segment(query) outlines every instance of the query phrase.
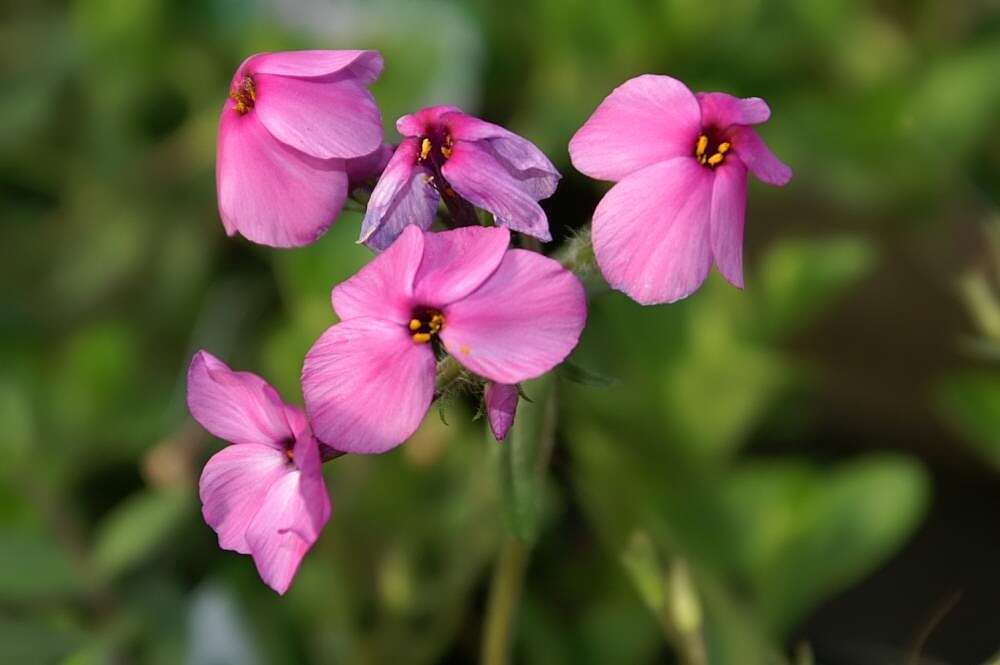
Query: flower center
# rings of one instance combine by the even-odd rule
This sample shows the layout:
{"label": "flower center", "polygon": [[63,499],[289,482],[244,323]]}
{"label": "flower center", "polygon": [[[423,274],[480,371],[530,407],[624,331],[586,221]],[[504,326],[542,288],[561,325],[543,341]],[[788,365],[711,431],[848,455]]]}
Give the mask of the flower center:
{"label": "flower center", "polygon": [[420,307],[413,311],[411,320],[408,325],[413,341],[417,343],[429,343],[433,337],[437,335],[444,326],[445,321],[442,313],[438,310],[424,307]]}
{"label": "flower center", "polygon": [[440,128],[431,128],[426,135],[421,138],[418,162],[424,163],[429,161],[438,166],[451,157],[453,150],[454,142],[452,136],[446,129]]}
{"label": "flower center", "polygon": [[243,77],[242,81],[231,89],[229,97],[235,101],[234,109],[238,114],[243,115],[247,113],[254,105],[256,98],[256,93],[255,84],[251,75],[248,74]]}
{"label": "flower center", "polygon": [[732,147],[732,143],[724,138],[720,138],[713,132],[701,133],[696,141],[694,154],[699,163],[710,168],[714,168],[724,162],[726,153],[730,151]]}

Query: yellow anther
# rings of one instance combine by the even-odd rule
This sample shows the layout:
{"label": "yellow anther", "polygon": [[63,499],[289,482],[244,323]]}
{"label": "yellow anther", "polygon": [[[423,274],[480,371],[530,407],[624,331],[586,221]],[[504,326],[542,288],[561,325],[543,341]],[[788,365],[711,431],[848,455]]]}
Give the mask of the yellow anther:
{"label": "yellow anther", "polygon": [[724,142],[718,145],[717,152],[723,155],[729,151],[732,145],[728,142]]}
{"label": "yellow anther", "polygon": [[414,318],[409,322],[408,326],[410,330],[415,332],[420,329],[422,324],[419,320]]}
{"label": "yellow anther", "polygon": [[432,148],[432,144],[429,138],[423,138],[421,145],[421,149],[419,159],[422,160],[426,160]]}
{"label": "yellow anther", "polygon": [[701,134],[698,138],[696,146],[696,156],[701,157],[704,155],[708,146],[709,139],[708,139],[707,135]]}
{"label": "yellow anther", "polygon": [[711,166],[716,166],[723,161],[724,157],[722,153],[715,153],[707,159],[707,164]]}
{"label": "yellow anther", "polygon": [[453,148],[448,146],[442,146],[441,151],[442,155],[447,159],[451,157],[453,152]]}
{"label": "yellow anther", "polygon": [[417,343],[429,343],[432,337],[430,333],[416,333],[412,335],[413,340]]}

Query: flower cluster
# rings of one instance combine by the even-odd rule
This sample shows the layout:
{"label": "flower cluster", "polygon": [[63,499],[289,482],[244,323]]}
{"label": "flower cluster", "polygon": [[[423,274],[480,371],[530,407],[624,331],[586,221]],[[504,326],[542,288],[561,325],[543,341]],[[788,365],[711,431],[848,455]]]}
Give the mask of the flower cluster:
{"label": "flower cluster", "polygon": [[[522,382],[545,374],[563,362],[579,341],[588,314],[584,286],[576,275],[540,252],[512,247],[512,232],[551,242],[548,218],[538,202],[554,194],[561,176],[546,156],[527,139],[447,105],[425,108],[396,121],[402,140],[395,148],[383,143],[381,114],[368,88],[382,72],[382,57],[374,51],[302,51],[252,55],[237,68],[220,118],[216,174],[219,211],[226,233],[276,248],[312,244],[335,222],[350,192],[368,191],[359,240],[377,253],[368,265],[332,290],[332,306],[339,320],[318,338],[304,359],[301,381],[305,410],[284,403],[271,385],[251,373],[235,372],[205,350],[194,355],[188,375],[188,406],[193,417],[212,434],[231,443],[208,460],[199,483],[204,519],[218,534],[220,547],[251,555],[264,582],[283,594],[330,516],[331,507],[321,471],[322,462],[347,454],[381,454],[399,445],[414,433],[441,392],[439,368],[454,367],[478,390],[493,436],[503,441],[514,421]],[[607,97],[569,143],[575,168],[592,177],[616,182],[594,212],[592,235],[597,264],[610,285],[644,304],[671,302],[689,295],[703,282],[714,261],[728,281],[742,287],[742,242],[747,172],[770,184],[786,184],[791,171],[772,155],[752,127],[767,120],[770,110],[760,98],[740,99],[721,93],[692,93],[675,78],[647,75],[626,82]]]}

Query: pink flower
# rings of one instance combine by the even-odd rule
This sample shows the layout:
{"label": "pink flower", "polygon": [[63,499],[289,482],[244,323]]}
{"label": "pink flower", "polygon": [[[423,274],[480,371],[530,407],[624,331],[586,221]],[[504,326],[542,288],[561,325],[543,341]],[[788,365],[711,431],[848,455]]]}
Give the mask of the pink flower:
{"label": "pink flower", "polygon": [[503,441],[513,423],[518,405],[519,395],[518,386],[491,382],[486,385],[484,396],[484,404],[491,430],[497,441]]}
{"label": "pink flower", "polygon": [[217,150],[216,179],[220,214],[228,236],[238,233],[256,243],[278,247],[309,245],[325,232],[339,214],[347,194],[350,160],[368,158],[382,148],[382,127],[380,113],[366,86],[376,79],[384,66],[380,54],[373,51],[297,51],[252,55],[241,64],[232,80],[230,93],[221,113]]}
{"label": "pink flower", "polygon": [[397,130],[406,137],[396,150],[371,196],[359,239],[375,250],[385,250],[410,223],[426,230],[433,223],[441,196],[459,225],[477,224],[473,205],[493,213],[498,224],[545,241],[551,240],[546,216],[537,202],[552,195],[561,176],[541,151],[529,141],[497,125],[469,116],[453,106],[439,106],[422,109],[397,121]]}
{"label": "pink flower", "polygon": [[513,384],[543,374],[562,361],[576,345],[586,318],[585,294],[580,280],[553,260],[528,250],[508,250],[509,232],[502,228],[467,227],[435,234],[411,226],[404,229],[398,240],[350,279],[333,289],[332,304],[341,321],[320,336],[305,358],[301,382],[307,411],[316,437],[342,451],[356,453],[381,453],[398,445],[416,430],[435,397],[436,351],[448,352],[469,371],[498,383]]}
{"label": "pink flower", "polygon": [[284,403],[272,387],[256,375],[245,372],[235,372],[209,353],[200,350],[193,358],[188,375],[188,406],[193,417],[212,434],[233,444],[212,456],[205,466],[200,481],[200,494],[204,519],[218,534],[220,547],[252,556],[262,580],[280,594],[284,594],[295,575],[303,557],[317,539],[330,514],[330,502],[322,476],[319,444],[313,436],[301,410]]}
{"label": "pink flower", "polygon": [[737,287],[743,287],[742,246],[748,168],[762,182],[781,186],[790,180],[792,171],[772,154],[752,126],[767,121],[771,111],[761,98],[740,99],[724,93],[692,93],[682,82],[667,76],[645,75],[629,80],[614,90],[573,137],[568,148],[575,168],[591,177],[617,182],[598,205],[593,218],[592,237],[597,262],[609,284],[643,304],[672,302],[692,294],[706,278],[714,260],[723,276]]}

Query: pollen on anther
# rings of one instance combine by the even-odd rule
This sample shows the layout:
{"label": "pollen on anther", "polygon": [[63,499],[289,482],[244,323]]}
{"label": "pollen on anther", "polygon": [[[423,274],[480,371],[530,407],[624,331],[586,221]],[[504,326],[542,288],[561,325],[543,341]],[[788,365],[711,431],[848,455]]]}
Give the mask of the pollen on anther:
{"label": "pollen on anther", "polygon": [[432,149],[432,144],[429,138],[423,138],[421,145],[421,149],[419,159],[422,160],[426,160]]}
{"label": "pollen on anther", "polygon": [[702,157],[705,153],[707,149],[709,141],[708,136],[703,134],[698,137],[696,147],[696,151],[695,153],[697,157]]}
{"label": "pollen on anther", "polygon": [[408,325],[409,329],[414,332],[420,329],[422,325],[419,319],[413,318],[415,319],[411,319]]}
{"label": "pollen on anther", "polygon": [[731,147],[731,143],[727,142],[719,143],[717,150],[718,153],[723,155],[729,151]]}
{"label": "pollen on anther", "polygon": [[721,152],[717,152],[711,156],[707,159],[707,164],[711,166],[716,166],[724,160],[724,156]]}
{"label": "pollen on anther", "polygon": [[429,343],[432,337],[430,333],[416,333],[412,335],[414,342],[421,343]]}

